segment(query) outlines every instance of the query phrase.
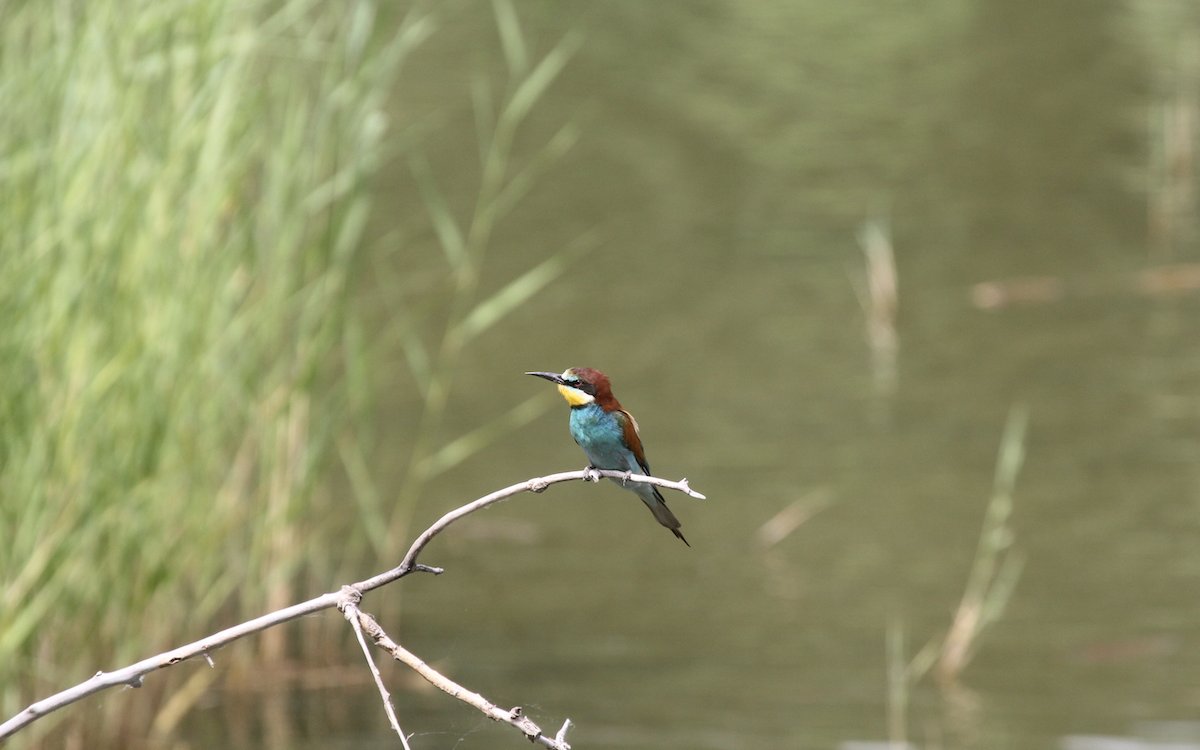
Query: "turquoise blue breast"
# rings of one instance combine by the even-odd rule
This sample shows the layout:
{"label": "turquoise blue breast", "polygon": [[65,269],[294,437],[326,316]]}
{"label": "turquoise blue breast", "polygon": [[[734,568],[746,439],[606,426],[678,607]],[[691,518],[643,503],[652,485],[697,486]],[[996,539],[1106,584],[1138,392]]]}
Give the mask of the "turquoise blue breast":
{"label": "turquoise blue breast", "polygon": [[622,427],[616,416],[605,411],[595,403],[587,406],[572,408],[570,414],[570,431],[572,436],[584,451],[592,465],[598,468],[625,471],[638,470],[636,459],[633,454],[624,444]]}

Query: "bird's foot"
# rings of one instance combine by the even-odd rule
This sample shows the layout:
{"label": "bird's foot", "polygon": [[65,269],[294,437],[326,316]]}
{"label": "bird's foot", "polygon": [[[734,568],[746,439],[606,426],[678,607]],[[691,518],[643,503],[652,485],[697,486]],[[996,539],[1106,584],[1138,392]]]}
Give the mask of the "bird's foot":
{"label": "bird's foot", "polygon": [[583,470],[584,474],[583,479],[588,482],[597,483],[602,478],[597,467],[590,465]]}
{"label": "bird's foot", "polygon": [[627,470],[621,480],[622,487],[626,487],[632,475],[632,470]]}

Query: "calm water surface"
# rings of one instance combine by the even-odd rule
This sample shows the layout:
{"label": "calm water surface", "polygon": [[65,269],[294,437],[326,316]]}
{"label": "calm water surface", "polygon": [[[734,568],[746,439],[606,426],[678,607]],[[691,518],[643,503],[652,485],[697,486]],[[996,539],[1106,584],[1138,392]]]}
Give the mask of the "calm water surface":
{"label": "calm water surface", "polygon": [[[821,2],[574,3],[519,6],[533,52],[544,52],[569,31],[583,42],[563,76],[539,102],[519,144],[529,154],[564,123],[576,122],[580,138],[496,231],[483,282],[491,290],[590,231],[596,249],[466,352],[447,415],[446,435],[460,434],[547,387],[521,372],[591,365],[611,373],[618,396],[638,417],[650,460],[660,476],[688,478],[709,500],[668,497],[694,547],[677,544],[630,495],[608,485],[565,485],[494,508],[433,544],[425,558],[448,574],[403,583],[404,617],[391,625],[409,648],[501,705],[521,705],[547,728],[570,716],[577,748],[871,748],[892,738],[920,748],[999,748],[1200,747],[1200,293],[1167,294],[1138,274],[1199,259],[1188,177],[1162,170],[1164,111],[1196,100],[1200,14],[1187,3],[939,1],[842,6]],[[478,173],[468,83],[482,70],[503,86],[493,17],[486,4],[439,7],[440,30],[408,68],[395,96],[398,125],[416,134],[453,206],[466,213]],[[1008,605],[981,638],[957,684],[943,688],[929,675],[889,698],[889,670],[948,629],[976,553],[1005,421],[1015,406],[1027,409],[1026,457],[1014,494],[1012,549],[1024,562]],[[512,481],[584,465],[567,433],[565,404],[547,391],[544,414],[434,483],[416,513],[416,524]],[[362,689],[305,692],[287,700],[300,725],[281,747],[393,747],[376,695]],[[417,748],[518,748],[523,740],[441,695],[414,689],[399,669],[389,671],[401,717]],[[900,281],[894,375],[868,342],[862,229],[870,219],[886,226]],[[411,296],[439,254],[404,165],[385,178],[379,222],[412,243]],[[399,364],[388,432],[402,456],[416,400]],[[758,530],[790,505],[812,515],[766,549]],[[377,468],[384,481],[396,481],[400,462]],[[216,742],[200,716],[195,741]],[[1177,190],[1184,208],[1160,212]]]}

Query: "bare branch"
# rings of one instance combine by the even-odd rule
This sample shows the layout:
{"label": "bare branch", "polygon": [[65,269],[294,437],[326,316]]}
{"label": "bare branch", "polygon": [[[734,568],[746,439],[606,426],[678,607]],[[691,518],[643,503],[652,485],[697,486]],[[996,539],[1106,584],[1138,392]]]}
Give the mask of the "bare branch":
{"label": "bare branch", "polygon": [[0,740],[6,739],[43,716],[105,689],[120,686],[140,687],[145,674],[197,657],[208,657],[210,652],[236,640],[303,616],[336,606],[339,593],[330,593],[268,614],[212,634],[200,640],[148,658],[112,672],[98,672],[91,678],[75,686],[32,704],[0,725]]}
{"label": "bare branch", "polygon": [[[230,627],[193,642],[142,660],[111,672],[98,672],[88,680],[32,704],[0,725],[0,742],[46,715],[105,689],[121,686],[141,687],[144,675],[195,658],[203,658],[211,664],[212,652],[239,639],[323,610],[334,608],[348,601],[346,589],[352,589],[358,596],[416,572],[442,573],[442,569],[418,563],[416,559],[434,537],[462,517],[523,492],[541,493],[553,484],[589,478],[597,474],[614,479],[648,483],[682,492],[692,497],[704,499],[703,495],[691,489],[685,479],[678,482],[647,476],[615,471],[580,470],[537,477],[507,487],[446,513],[415,540],[399,566],[373,577]],[[523,730],[537,727],[520,715],[519,708],[506,712],[491,706],[505,717],[493,716]],[[560,742],[547,747],[567,748],[566,742],[545,738],[541,742]],[[491,705],[476,694],[470,693],[483,704]],[[566,724],[559,734],[565,734]]]}
{"label": "bare branch", "polygon": [[456,683],[435,670],[420,658],[391,639],[377,622],[368,614],[358,610],[358,617],[364,630],[376,644],[392,655],[395,659],[407,665],[432,684],[449,695],[476,708],[493,720],[509,724],[523,733],[530,741],[539,743],[554,750],[570,750],[570,745],[565,742],[565,730],[569,723],[569,719],[556,737],[549,737],[542,733],[541,728],[524,714],[520,706],[507,710],[499,707],[482,696]]}
{"label": "bare branch", "polygon": [[[597,474],[614,479],[649,483],[662,487],[679,491],[698,499],[706,499],[704,495],[691,489],[686,478],[677,482],[648,476],[617,471],[587,469],[533,478],[502,489],[448,512],[421,534],[414,542],[400,565],[391,570],[355,584],[354,588],[364,592],[372,590],[422,568],[416,561],[421,552],[435,536],[460,518],[524,492],[542,493],[551,485],[574,480],[586,479]],[[441,569],[423,568],[429,572],[440,573]]]}
{"label": "bare branch", "polygon": [[411,750],[407,737],[400,725],[388,691],[366,641],[364,630],[360,617],[361,613],[357,606],[362,595],[353,588],[347,587],[343,589],[344,599],[339,605],[339,609],[350,623],[362,650],[378,689],[383,703],[385,712],[393,729],[399,737],[404,750]]}

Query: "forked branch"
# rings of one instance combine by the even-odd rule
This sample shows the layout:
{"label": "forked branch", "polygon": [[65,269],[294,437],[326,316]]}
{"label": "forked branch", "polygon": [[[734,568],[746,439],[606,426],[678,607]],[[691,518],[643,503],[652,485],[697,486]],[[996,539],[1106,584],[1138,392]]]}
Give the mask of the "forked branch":
{"label": "forked branch", "polygon": [[524,492],[541,493],[553,484],[590,478],[596,475],[649,483],[702,499],[703,495],[691,489],[686,479],[676,482],[653,477],[614,471],[579,470],[537,477],[506,487],[446,513],[416,538],[400,564],[389,571],[219,631],[198,640],[110,672],[100,671],[87,680],[32,704],[0,725],[1,742],[46,715],[105,689],[121,686],[140,687],[146,674],[201,656],[212,665],[211,654],[225,645],[301,617],[327,609],[340,608],[356,621],[375,642],[449,694],[477,708],[490,718],[513,725],[530,739],[557,750],[569,750],[565,735],[569,720],[553,739],[548,737],[517,708],[507,710],[498,708],[478,694],[465,689],[436,672],[417,657],[390,639],[370,616],[357,609],[357,599],[364,594],[415,572],[442,573],[442,569],[421,564],[416,560],[432,539],[453,523],[467,515]]}

